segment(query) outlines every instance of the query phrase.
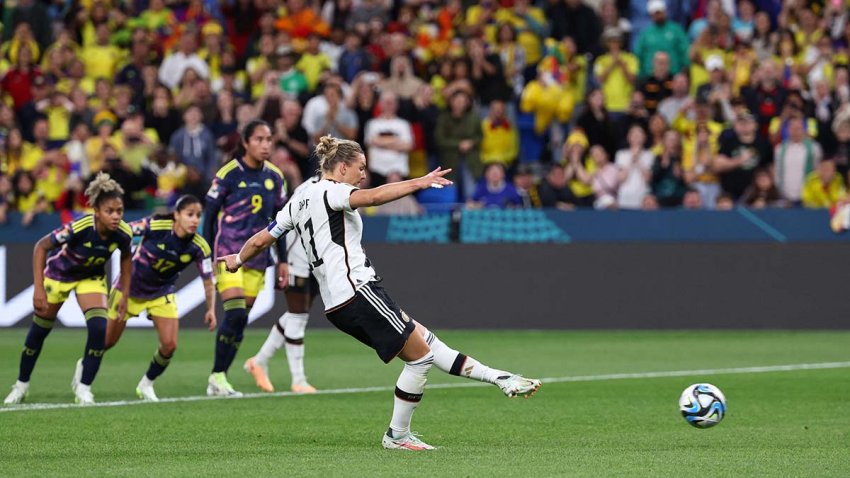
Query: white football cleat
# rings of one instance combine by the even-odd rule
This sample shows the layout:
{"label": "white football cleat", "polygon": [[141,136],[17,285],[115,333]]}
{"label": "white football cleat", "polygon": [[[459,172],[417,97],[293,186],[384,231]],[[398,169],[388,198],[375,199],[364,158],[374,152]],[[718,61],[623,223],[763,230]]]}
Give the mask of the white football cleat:
{"label": "white football cleat", "polygon": [[78,361],[76,362],[74,374],[72,378],[71,387],[72,391],[76,392],[77,387],[80,383],[83,370],[82,359],[78,359]]}
{"label": "white football cleat", "polygon": [[234,390],[232,386],[228,381],[224,372],[219,372],[217,373],[212,373],[209,377],[208,381],[207,394],[209,396],[220,396],[241,397],[242,393]]}
{"label": "white football cleat", "polygon": [[153,385],[153,381],[149,380],[146,376],[143,376],[136,388],[136,393],[139,398],[145,401],[156,402],[160,401],[155,393]]}
{"label": "white football cleat", "polygon": [[26,397],[28,392],[29,382],[24,382],[17,381],[12,387],[11,391],[4,400],[4,405],[13,405],[22,403]]}
{"label": "white football cleat", "polygon": [[540,380],[526,378],[516,374],[511,374],[509,375],[501,376],[496,379],[495,383],[502,391],[506,396],[510,398],[521,395],[527,398],[531,396],[538,390],[541,385]]}
{"label": "white football cleat", "polygon": [[82,384],[78,384],[75,390],[75,403],[76,403],[82,406],[89,406],[95,404],[94,397],[91,391],[89,386]]}
{"label": "white football cleat", "polygon": [[382,443],[383,449],[395,449],[413,451],[422,451],[435,450],[436,448],[420,440],[417,435],[411,432],[398,438],[392,438],[388,433],[383,434]]}

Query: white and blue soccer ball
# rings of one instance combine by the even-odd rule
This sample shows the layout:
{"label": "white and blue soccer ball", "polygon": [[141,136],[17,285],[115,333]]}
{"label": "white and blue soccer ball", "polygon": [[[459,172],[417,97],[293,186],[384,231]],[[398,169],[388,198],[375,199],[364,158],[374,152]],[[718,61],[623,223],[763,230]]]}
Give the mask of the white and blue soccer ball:
{"label": "white and blue soccer ball", "polygon": [[722,420],[725,415],[727,407],[725,396],[718,388],[711,384],[703,383],[698,383],[690,386],[685,389],[681,395],[679,402],[680,411],[687,422],[691,425],[698,428],[708,428],[718,424]]}

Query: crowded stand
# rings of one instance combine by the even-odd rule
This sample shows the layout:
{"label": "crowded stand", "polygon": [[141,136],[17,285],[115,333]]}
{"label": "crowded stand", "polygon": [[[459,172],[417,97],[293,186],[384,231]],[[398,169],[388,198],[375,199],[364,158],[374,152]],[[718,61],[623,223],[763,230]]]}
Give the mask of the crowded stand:
{"label": "crowded stand", "polygon": [[284,173],[290,191],[316,173],[315,145],[324,134],[359,142],[367,154],[370,187],[420,176],[438,166],[452,169],[453,186],[366,211],[370,214],[418,214],[436,205],[472,208],[644,209],[829,208],[844,200],[850,173],[850,19],[845,1],[762,0],[447,0],[188,0],[5,0],[0,8],[0,224],[15,210],[27,226],[41,213],[59,213],[66,222],[88,211],[85,188],[103,170],[121,185],[127,210],[169,208],[184,193],[204,198],[218,169],[235,155],[243,126],[258,118],[273,126],[274,146],[270,161]]}

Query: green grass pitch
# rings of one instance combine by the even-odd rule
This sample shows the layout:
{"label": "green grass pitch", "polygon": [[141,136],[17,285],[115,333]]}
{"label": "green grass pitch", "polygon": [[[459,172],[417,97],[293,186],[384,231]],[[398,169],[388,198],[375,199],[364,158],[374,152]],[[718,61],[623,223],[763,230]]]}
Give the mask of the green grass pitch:
{"label": "green grass pitch", "polygon": [[[0,412],[0,476],[187,476],[210,475],[267,476],[613,476],[850,476],[850,368],[753,373],[688,374],[676,377],[603,379],[545,384],[533,399],[507,399],[494,387],[428,388],[412,427],[439,450],[428,453],[385,451],[379,441],[390,420],[393,387],[401,364],[383,365],[372,351],[334,330],[308,331],[306,365],[310,381],[321,390],[385,386],[382,391],[303,396],[279,396],[106,407]],[[446,343],[486,363],[536,377],[566,377],[850,361],[850,332],[542,332],[526,331],[472,332],[445,331],[439,334]],[[118,347],[107,353],[93,391],[98,402],[135,400],[134,389],[157,345],[152,330],[128,330]],[[27,403],[67,403],[73,399],[68,383],[85,340],[84,331],[58,329],[48,338],[33,378]],[[213,335],[203,330],[182,331],[177,355],[156,386],[160,398],[203,395],[212,359]],[[678,395],[688,385],[703,380],[717,385],[727,395],[729,411],[722,424],[702,431],[688,426],[677,410]],[[0,333],[0,379],[3,396],[14,381],[25,330],[17,329]],[[241,362],[257,350],[268,331],[252,327],[229,376],[239,391],[256,392],[251,378],[241,370]],[[280,390],[288,389],[288,371],[282,350],[272,363],[271,378]],[[468,384],[433,368],[429,384]]]}

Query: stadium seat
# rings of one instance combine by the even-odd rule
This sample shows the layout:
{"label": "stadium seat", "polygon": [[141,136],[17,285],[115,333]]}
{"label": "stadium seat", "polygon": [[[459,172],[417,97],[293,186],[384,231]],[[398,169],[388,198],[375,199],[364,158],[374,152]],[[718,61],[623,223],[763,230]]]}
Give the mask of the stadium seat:
{"label": "stadium seat", "polygon": [[482,210],[464,210],[460,228],[460,242],[466,243],[520,242],[525,243],[552,242],[568,242],[569,238],[559,227],[548,219],[543,211],[539,210],[519,209],[504,210],[490,209]]}
{"label": "stadium seat", "polygon": [[448,243],[450,238],[451,216],[449,213],[435,213],[419,216],[391,216],[387,232],[387,241],[395,243],[414,243],[418,242],[439,243]]}

